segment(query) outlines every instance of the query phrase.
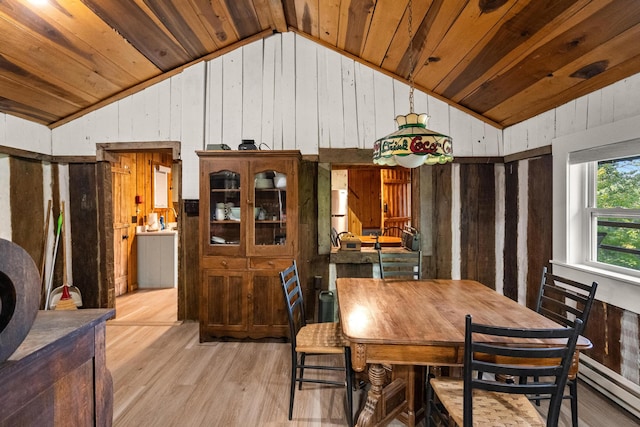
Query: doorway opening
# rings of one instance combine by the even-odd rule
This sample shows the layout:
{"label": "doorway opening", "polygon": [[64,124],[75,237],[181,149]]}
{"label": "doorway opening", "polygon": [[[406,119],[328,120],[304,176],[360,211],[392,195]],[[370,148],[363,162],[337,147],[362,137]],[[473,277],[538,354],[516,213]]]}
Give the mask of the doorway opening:
{"label": "doorway opening", "polygon": [[332,227],[338,233],[349,232],[355,235],[385,235],[401,237],[403,229],[412,226],[411,217],[412,196],[411,191],[411,169],[396,167],[358,166],[340,165],[332,167],[331,178],[331,215]]}
{"label": "doorway opening", "polygon": [[[172,300],[169,307],[170,315],[176,322],[178,315],[181,275],[178,259],[181,236],[180,218],[181,182],[181,165],[179,157],[180,142],[138,142],[129,143],[97,144],[97,160],[109,161],[111,173],[111,185],[104,188],[111,193],[105,199],[104,210],[110,213],[113,220],[105,223],[105,244],[112,242],[113,251],[107,251],[106,256],[112,257],[113,279],[109,281],[108,290],[116,310],[116,318],[121,318],[121,312],[130,312],[130,304],[124,301],[133,301],[132,294],[146,293],[144,299],[149,300],[151,291],[169,289],[164,292],[157,292],[165,301],[168,295]],[[164,179],[162,185],[158,184],[158,170]],[[118,310],[121,302],[123,309]],[[159,303],[159,307],[167,304]]]}

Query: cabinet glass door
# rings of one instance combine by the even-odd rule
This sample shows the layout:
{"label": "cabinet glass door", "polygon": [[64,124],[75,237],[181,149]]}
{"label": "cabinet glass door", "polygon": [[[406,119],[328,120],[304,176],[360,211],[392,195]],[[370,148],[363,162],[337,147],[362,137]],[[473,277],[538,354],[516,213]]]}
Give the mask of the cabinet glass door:
{"label": "cabinet glass door", "polygon": [[223,246],[234,245],[240,245],[241,237],[241,220],[242,222],[241,202],[240,173],[229,170],[221,170],[209,174],[210,197],[209,204],[210,235],[209,236],[211,245],[219,245]]}
{"label": "cabinet glass door", "polygon": [[284,171],[270,170],[258,172],[254,174],[254,202],[253,206],[254,236],[254,241],[251,243],[257,247],[261,246],[272,245],[284,246],[287,242],[287,175]]}

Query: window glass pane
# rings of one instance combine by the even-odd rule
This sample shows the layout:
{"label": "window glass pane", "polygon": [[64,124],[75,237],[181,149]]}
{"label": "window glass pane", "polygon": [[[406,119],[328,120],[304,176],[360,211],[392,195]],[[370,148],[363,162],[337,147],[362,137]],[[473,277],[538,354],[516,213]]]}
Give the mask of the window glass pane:
{"label": "window glass pane", "polygon": [[597,239],[595,243],[598,262],[640,271],[640,217],[637,212],[640,207],[640,156],[632,157],[597,162],[596,185],[596,209]]}
{"label": "window glass pane", "polygon": [[640,270],[640,219],[636,218],[619,218],[597,217],[598,228],[597,235],[597,261],[604,263],[636,270]]}
{"label": "window glass pane", "polygon": [[640,156],[636,157],[598,162],[597,179],[597,189],[596,208],[619,208],[640,209]]}

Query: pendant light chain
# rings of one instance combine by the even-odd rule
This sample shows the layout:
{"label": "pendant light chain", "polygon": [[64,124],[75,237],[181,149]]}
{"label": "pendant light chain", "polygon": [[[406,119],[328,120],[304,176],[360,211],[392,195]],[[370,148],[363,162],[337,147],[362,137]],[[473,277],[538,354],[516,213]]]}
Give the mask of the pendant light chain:
{"label": "pendant light chain", "polygon": [[[406,12],[407,16],[409,42],[408,44],[409,54],[407,59],[409,63],[408,78],[410,88],[409,95],[410,113],[406,115],[397,115],[395,120],[399,129],[386,136],[375,141],[373,149],[373,163],[378,165],[397,166],[408,168],[414,168],[424,165],[444,164],[453,161],[452,148],[452,140],[449,136],[427,129],[428,114],[414,114],[414,63],[419,58],[414,58],[413,41],[413,29],[412,0],[408,0]],[[426,47],[426,41],[423,42]]]}
{"label": "pendant light chain", "polygon": [[409,14],[408,19],[409,48],[409,82],[410,86],[409,95],[409,104],[410,113],[414,113],[414,84],[413,67],[414,69],[413,60],[413,45],[412,22],[412,0],[409,0],[408,5],[408,10]]}

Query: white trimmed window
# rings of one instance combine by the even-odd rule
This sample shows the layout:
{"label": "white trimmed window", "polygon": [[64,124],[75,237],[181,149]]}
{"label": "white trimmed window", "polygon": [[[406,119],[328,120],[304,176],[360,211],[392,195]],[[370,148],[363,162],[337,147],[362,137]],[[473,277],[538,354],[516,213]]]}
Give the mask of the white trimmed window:
{"label": "white trimmed window", "polygon": [[583,259],[586,264],[605,270],[640,277],[640,141],[632,141],[603,148],[583,151],[570,155],[570,163],[580,168],[584,174],[585,182],[585,194],[581,217],[582,230],[584,238],[582,247]]}

